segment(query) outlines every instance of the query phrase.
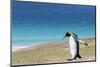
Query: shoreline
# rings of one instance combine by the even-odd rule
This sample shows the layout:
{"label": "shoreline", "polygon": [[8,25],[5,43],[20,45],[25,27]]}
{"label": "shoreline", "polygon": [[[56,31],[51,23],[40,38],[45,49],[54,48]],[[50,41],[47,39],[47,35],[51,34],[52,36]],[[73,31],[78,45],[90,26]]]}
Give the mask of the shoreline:
{"label": "shoreline", "polygon": [[20,50],[26,48],[30,47],[28,46],[22,45],[24,46],[13,46],[12,48],[12,52]]}
{"label": "shoreline", "polygon": [[[47,43],[47,45],[51,43],[51,44],[60,43],[65,43],[65,41],[54,41],[50,42],[47,42],[43,43],[45,42],[41,43],[31,43],[23,45],[17,46],[12,46],[12,52],[13,52],[23,49],[33,47],[44,45],[46,45]],[[88,39],[84,39],[87,40],[96,39],[94,38],[86,38]]]}
{"label": "shoreline", "polygon": [[[19,45],[15,46],[12,45],[12,52],[16,51],[26,48],[33,46],[32,47],[43,45],[51,43],[60,42],[58,41],[49,41],[51,42],[47,42],[37,43],[31,43],[18,46]],[[61,42],[62,42],[62,41],[61,40]]]}

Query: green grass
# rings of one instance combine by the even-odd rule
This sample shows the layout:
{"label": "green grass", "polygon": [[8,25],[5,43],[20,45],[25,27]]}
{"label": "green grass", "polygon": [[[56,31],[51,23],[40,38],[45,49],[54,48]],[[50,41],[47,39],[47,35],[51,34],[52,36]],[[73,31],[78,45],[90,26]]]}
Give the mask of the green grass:
{"label": "green grass", "polygon": [[[69,62],[66,60],[71,58],[71,57],[70,53],[69,48],[63,47],[52,47],[48,48],[36,49],[35,50],[33,49],[31,50],[25,51],[19,52],[21,51],[13,53],[12,54],[12,64],[15,65],[31,64],[37,64],[50,63],[54,63],[65,62]],[[91,60],[95,60],[95,42],[91,43],[89,43],[89,48],[87,48],[83,45],[80,46],[80,53],[84,60],[90,59]]]}

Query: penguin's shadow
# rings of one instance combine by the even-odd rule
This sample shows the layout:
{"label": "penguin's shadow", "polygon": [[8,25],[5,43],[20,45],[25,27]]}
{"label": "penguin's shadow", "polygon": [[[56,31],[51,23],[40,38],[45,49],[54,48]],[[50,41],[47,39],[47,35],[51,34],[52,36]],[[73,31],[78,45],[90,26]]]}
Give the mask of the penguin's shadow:
{"label": "penguin's shadow", "polygon": [[66,59],[69,61],[73,61],[73,59]]}
{"label": "penguin's shadow", "polygon": [[82,59],[80,58],[76,59],[78,58],[74,59],[67,59],[67,61],[75,61],[79,59]]}

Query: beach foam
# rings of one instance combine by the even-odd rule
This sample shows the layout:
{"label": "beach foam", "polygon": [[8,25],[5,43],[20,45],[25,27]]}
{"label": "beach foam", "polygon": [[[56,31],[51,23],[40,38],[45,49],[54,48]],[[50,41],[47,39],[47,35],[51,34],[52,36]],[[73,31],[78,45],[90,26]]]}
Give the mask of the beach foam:
{"label": "beach foam", "polygon": [[12,49],[13,52],[21,49],[29,47],[30,46],[13,46]]}

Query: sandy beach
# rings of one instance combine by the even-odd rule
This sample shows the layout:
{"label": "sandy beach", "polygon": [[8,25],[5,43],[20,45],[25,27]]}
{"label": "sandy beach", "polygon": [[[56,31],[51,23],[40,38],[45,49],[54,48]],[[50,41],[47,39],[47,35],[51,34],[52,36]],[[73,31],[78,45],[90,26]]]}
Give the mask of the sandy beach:
{"label": "sandy beach", "polygon": [[[73,61],[68,61],[67,59],[71,58],[70,51],[69,52],[69,47],[68,43],[60,42],[49,42],[51,43],[47,43],[42,45],[37,45],[33,46],[35,45],[27,46],[22,46],[13,48],[12,57],[13,66],[14,65],[20,65],[33,64],[37,64],[52,63],[56,63],[67,62],[65,63],[69,62],[73,62]],[[82,55],[82,59],[75,61],[74,62],[83,61],[95,61],[95,38],[91,38],[84,40],[88,43],[89,47],[90,48],[86,48],[84,45],[80,45],[80,54]]]}

